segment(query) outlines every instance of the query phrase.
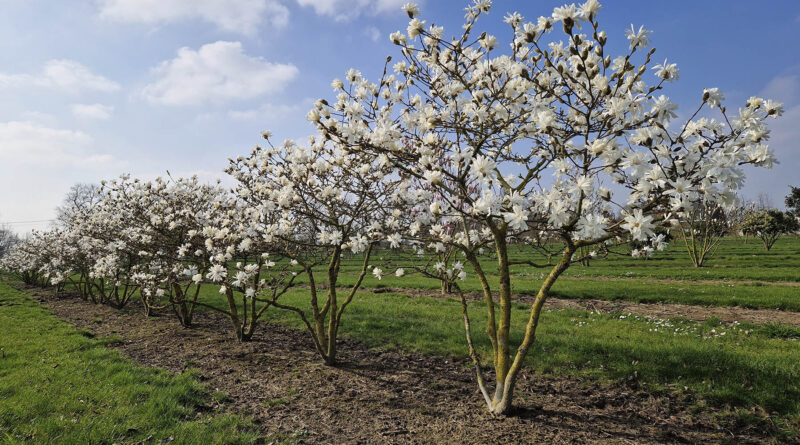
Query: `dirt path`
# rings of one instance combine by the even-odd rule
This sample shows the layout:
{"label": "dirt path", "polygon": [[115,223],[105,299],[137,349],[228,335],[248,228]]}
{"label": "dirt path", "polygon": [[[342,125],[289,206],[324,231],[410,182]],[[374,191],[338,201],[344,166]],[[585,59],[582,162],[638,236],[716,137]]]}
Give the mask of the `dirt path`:
{"label": "dirt path", "polygon": [[254,417],[267,434],[284,433],[302,437],[301,443],[369,444],[418,443],[592,443],[615,444],[640,443],[777,443],[756,427],[744,430],[731,424],[719,424],[712,410],[699,414],[686,411],[691,397],[648,393],[639,388],[635,380],[606,386],[573,378],[547,378],[524,372],[518,384],[515,416],[497,419],[487,414],[474,383],[474,374],[463,363],[405,352],[372,350],[357,342],[341,342],[342,366],[322,366],[305,333],[276,325],[262,325],[253,342],[237,343],[230,338],[227,321],[216,313],[200,313],[197,327],[184,330],[171,316],[145,318],[135,307],[120,311],[68,297],[57,299],[42,293],[39,300],[61,318],[101,336],[118,336],[123,339],[114,346],[132,359],[147,366],[158,366],[179,373],[189,368],[195,369],[210,388],[228,393],[228,399],[208,409],[230,410]]}
{"label": "dirt path", "polygon": [[[662,319],[676,318],[680,317],[696,321],[704,321],[711,318],[717,318],[726,323],[737,321],[757,324],[776,323],[794,326],[800,326],[800,313],[770,309],[749,309],[732,306],[710,306],[686,305],[671,303],[640,303],[621,300],[612,301],[595,299],[569,299],[549,297],[545,305],[548,309],[579,309],[610,313],[630,313]],[[437,290],[410,288],[380,288],[378,289],[364,289],[372,292],[381,293],[387,292],[403,294],[413,297],[423,296],[437,298],[442,298],[441,292]],[[533,303],[534,295],[524,294],[516,295],[516,301],[527,303]],[[480,292],[467,292],[468,299],[475,301],[484,299]],[[456,298],[457,294],[449,294],[444,298]]]}
{"label": "dirt path", "polygon": [[717,318],[724,322],[729,323],[737,321],[758,324],[776,323],[794,326],[800,326],[800,313],[768,309],[750,309],[735,307],[712,307],[676,304],[651,303],[640,303],[621,301],[567,299],[548,299],[546,304],[548,308],[557,309],[568,308],[590,310],[608,313],[630,313],[662,319],[676,318],[680,317],[696,321],[704,321],[711,318]]}
{"label": "dirt path", "polygon": [[685,280],[662,278],[630,277],[589,276],[583,276],[565,275],[560,278],[561,280],[592,281],[620,281],[659,284],[705,285],[738,286],[770,286],[793,287],[800,287],[800,281],[795,282],[787,281],[769,281],[747,280],[693,280],[689,279]]}

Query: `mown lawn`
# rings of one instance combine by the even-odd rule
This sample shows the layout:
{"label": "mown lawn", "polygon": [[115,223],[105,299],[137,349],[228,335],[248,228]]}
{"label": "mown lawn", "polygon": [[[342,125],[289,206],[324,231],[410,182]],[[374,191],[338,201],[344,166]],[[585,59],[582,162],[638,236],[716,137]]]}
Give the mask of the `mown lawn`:
{"label": "mown lawn", "polygon": [[[605,258],[592,260],[589,267],[575,265],[565,272],[565,276],[588,276],[682,280],[692,281],[701,280],[785,282],[800,282],[800,236],[782,236],[770,251],[765,251],[759,240],[749,239],[746,244],[744,238],[726,238],[722,240],[716,252],[701,269],[693,267],[681,240],[673,240],[665,251],[655,253],[652,258],[645,260],[633,258],[628,254],[629,248],[617,247],[613,249],[619,254],[612,254]],[[537,251],[527,247],[512,246],[509,253],[512,260],[532,260],[538,263],[546,262],[546,258]],[[511,273],[536,275],[540,270],[525,265],[514,265]],[[342,271],[354,271],[361,266],[358,258],[352,258],[343,262]],[[486,254],[481,261],[488,273],[497,266],[494,260],[489,257],[490,249],[486,249]],[[393,252],[379,252],[378,256],[382,255],[400,265],[407,261]],[[564,247],[554,244],[550,249],[557,252]]]}
{"label": "mown lawn", "polygon": [[173,375],[165,371],[137,366],[105,346],[114,339],[93,339],[89,333],[80,331],[55,317],[25,294],[0,281],[0,443],[129,443],[147,440],[151,443],[166,441],[189,444],[208,443],[253,443],[259,439],[259,434],[252,422],[242,417],[205,410],[198,416],[198,411],[203,405],[211,403],[211,396],[192,374]]}
{"label": "mown lawn", "polygon": [[[769,253],[751,239],[746,245],[741,238],[725,239],[706,267],[693,268],[679,241],[674,241],[667,250],[646,261],[634,259],[628,256],[616,256],[592,261],[589,267],[574,265],[569,268],[554,286],[553,293],[556,297],[570,298],[656,302],[711,306],[736,306],[750,308],[766,308],[800,312],[800,286],[788,286],[777,284],[781,282],[800,283],[800,237],[782,237]],[[366,288],[398,287],[425,289],[437,289],[441,286],[438,280],[412,275],[400,278],[388,274],[379,280],[368,274],[364,282]],[[535,294],[549,269],[535,269],[525,266],[513,266],[512,273],[516,277],[512,281],[514,293]],[[340,284],[345,285],[355,283],[357,265],[355,259],[343,263]],[[468,278],[459,285],[467,291],[480,291],[481,287],[471,268],[467,266]],[[497,268],[491,258],[483,258],[484,269],[489,275],[490,284],[497,290],[498,277],[490,273]],[[513,258],[542,260],[534,251],[527,249],[513,252]],[[393,258],[394,268],[403,266],[410,261],[385,252],[386,257]],[[376,257],[375,264],[381,264]],[[394,269],[385,271],[392,274]]]}
{"label": "mown lawn", "polygon": [[[607,280],[589,277],[579,278],[564,276],[558,280],[551,291],[551,295],[562,298],[613,300],[623,300],[650,303],[658,302],[708,306],[735,306],[749,308],[777,309],[800,312],[800,286],[784,286],[767,282],[745,283],[709,283],[692,281],[672,282],[652,282],[645,279]],[[440,281],[420,276],[408,275],[401,278],[393,276],[384,276],[380,281],[371,276],[364,279],[364,288],[389,288],[440,289]],[[513,292],[532,295],[538,292],[542,279],[539,274],[519,276],[512,282]],[[478,280],[472,277],[458,284],[466,291],[481,291]],[[343,275],[339,281],[340,285],[348,285],[355,282],[355,275]],[[495,291],[498,286],[497,276],[490,276],[489,282]]]}

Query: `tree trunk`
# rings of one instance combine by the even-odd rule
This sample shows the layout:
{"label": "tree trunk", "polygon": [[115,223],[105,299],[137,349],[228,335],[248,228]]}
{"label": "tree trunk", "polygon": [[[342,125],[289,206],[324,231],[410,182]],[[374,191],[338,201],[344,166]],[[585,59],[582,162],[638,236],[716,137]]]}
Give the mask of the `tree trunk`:
{"label": "tree trunk", "polygon": [[[504,364],[495,368],[505,370],[501,378],[499,372],[495,393],[489,405],[490,412],[496,415],[506,415],[511,411],[515,384],[525,359],[534,341],[540,315],[551,288],[558,278],[569,266],[575,250],[573,246],[568,246],[565,250],[561,260],[557,263],[543,283],[532,305],[529,320],[526,326],[524,338],[517,350],[512,364],[508,365],[508,354]],[[510,277],[507,269],[501,269],[501,311],[503,307],[502,300],[503,296],[502,285],[503,281],[510,281]],[[508,331],[498,330],[498,343],[508,345]],[[501,317],[501,327],[503,322]]]}

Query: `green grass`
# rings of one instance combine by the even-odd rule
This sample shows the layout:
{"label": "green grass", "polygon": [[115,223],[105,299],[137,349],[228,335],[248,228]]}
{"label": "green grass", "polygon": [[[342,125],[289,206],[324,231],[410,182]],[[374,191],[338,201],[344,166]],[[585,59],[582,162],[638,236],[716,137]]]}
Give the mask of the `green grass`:
{"label": "green grass", "polygon": [[[748,308],[776,309],[800,312],[800,287],[761,283],[723,283],[713,284],[688,281],[667,283],[651,282],[644,280],[626,280],[578,279],[566,275],[557,281],[550,294],[560,298],[620,300],[648,303],[658,302],[710,306],[736,306]],[[373,277],[365,278],[364,288],[406,288],[436,290],[440,288],[439,280],[409,275],[405,277],[384,276],[380,281]],[[540,274],[515,277],[512,281],[513,292],[532,295],[538,291],[542,281]],[[467,291],[481,291],[480,285],[474,275],[458,285]],[[343,275],[339,281],[342,286],[354,283],[356,278],[351,275]],[[498,287],[498,278],[492,275],[490,283],[495,291]]]}
{"label": "green grass", "polygon": [[[564,298],[623,300],[652,303],[657,302],[712,306],[732,306],[776,309],[800,312],[800,287],[780,285],[780,282],[800,282],[800,237],[783,237],[769,253],[751,239],[747,245],[740,239],[725,239],[707,267],[693,268],[679,241],[674,241],[666,251],[657,253],[655,258],[645,261],[623,256],[616,256],[592,261],[589,267],[572,265],[557,282],[553,289],[554,295]],[[441,286],[438,280],[417,276],[396,277],[388,275],[379,280],[369,275],[364,282],[365,288],[398,287],[426,289],[437,289]],[[515,293],[535,294],[549,269],[535,269],[525,266],[512,266],[512,285]],[[355,283],[357,266],[354,259],[343,263],[340,285]],[[468,278],[459,285],[467,291],[480,291],[481,287],[471,268],[467,266]],[[490,273],[497,268],[490,257],[481,260],[495,291],[499,282],[497,276]],[[515,250],[512,255],[516,260],[529,258],[540,261],[538,254],[530,250]],[[395,264],[403,266],[403,259],[395,259]],[[661,283],[653,280],[670,280]]]}
{"label": "green grass", "polygon": [[[589,268],[576,265],[567,270],[564,275],[593,276],[649,279],[743,281],[788,282],[800,282],[800,236],[783,236],[768,253],[758,241],[750,238],[746,245],[743,238],[726,238],[722,240],[716,254],[709,259],[704,267],[694,269],[681,240],[673,240],[665,251],[656,253],[653,258],[646,260],[635,259],[628,255],[615,254],[603,259],[592,260]],[[533,260],[537,262],[546,262],[545,258],[532,248],[512,246],[509,253],[512,260]],[[351,257],[342,263],[342,271],[354,272],[361,266],[358,257]],[[525,274],[538,273],[538,270],[525,266],[512,266],[512,272]],[[497,265],[487,256],[481,260],[488,272]],[[394,259],[396,264],[404,263],[396,253],[380,253]],[[621,253],[628,253],[624,248],[614,248]],[[551,250],[558,251],[563,247],[554,245]]]}
{"label": "green grass", "polygon": [[234,415],[201,410],[211,399],[210,394],[198,383],[192,373],[174,375],[162,370],[137,366],[105,346],[114,339],[100,340],[61,321],[24,294],[0,281],[0,436],[0,443],[128,443],[146,440],[157,443],[174,437],[174,443],[252,443],[260,438],[257,430],[250,420]]}

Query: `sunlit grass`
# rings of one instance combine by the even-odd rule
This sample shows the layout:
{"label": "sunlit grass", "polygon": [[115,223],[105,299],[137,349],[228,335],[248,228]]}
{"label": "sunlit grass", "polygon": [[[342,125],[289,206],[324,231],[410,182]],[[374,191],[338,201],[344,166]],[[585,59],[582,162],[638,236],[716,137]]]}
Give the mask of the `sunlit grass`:
{"label": "sunlit grass", "polygon": [[0,282],[0,422],[0,443],[130,443],[145,440],[190,444],[205,443],[253,443],[260,439],[260,434],[250,420],[231,414],[208,412],[198,416],[198,409],[211,399],[206,389],[198,383],[192,373],[174,375],[162,370],[137,366],[105,346],[111,339],[98,339],[59,320],[24,294]]}

